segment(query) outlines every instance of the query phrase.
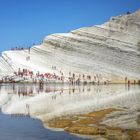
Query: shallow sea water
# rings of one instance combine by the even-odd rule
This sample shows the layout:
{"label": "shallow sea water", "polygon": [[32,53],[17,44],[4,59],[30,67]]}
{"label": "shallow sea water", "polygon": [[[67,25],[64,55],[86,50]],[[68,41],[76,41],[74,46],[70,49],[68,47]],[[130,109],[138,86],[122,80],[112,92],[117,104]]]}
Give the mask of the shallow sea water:
{"label": "shallow sea water", "polygon": [[[124,125],[128,122],[123,121],[131,119],[131,123],[132,127],[139,129],[139,126],[136,126],[135,122],[134,122],[139,113],[140,105],[140,86],[136,85],[129,85],[131,86],[125,85],[88,85],[86,86],[82,85],[78,86],[64,85],[55,84],[57,85],[45,85],[41,87],[37,84],[5,84],[0,86],[0,106],[1,110],[0,117],[0,140],[61,140],[79,140],[83,138],[72,135],[62,131],[54,131],[45,129],[41,121],[23,115],[30,114],[32,117],[41,119],[42,121],[44,118],[51,118],[60,117],[64,115],[72,115],[82,113],[90,112],[95,110],[99,110],[109,108],[125,108],[126,115],[116,114],[116,116],[108,118],[104,121],[110,124],[121,125],[124,127],[129,127]],[[128,113],[132,111],[134,113]],[[3,115],[8,114],[10,115]]]}

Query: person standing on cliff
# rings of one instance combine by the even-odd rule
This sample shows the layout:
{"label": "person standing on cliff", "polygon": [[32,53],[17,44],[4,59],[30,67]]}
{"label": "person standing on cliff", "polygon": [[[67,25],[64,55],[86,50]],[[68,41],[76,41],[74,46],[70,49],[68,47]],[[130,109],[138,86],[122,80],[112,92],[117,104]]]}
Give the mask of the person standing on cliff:
{"label": "person standing on cliff", "polygon": [[28,48],[28,52],[30,55],[30,51],[31,47]]}

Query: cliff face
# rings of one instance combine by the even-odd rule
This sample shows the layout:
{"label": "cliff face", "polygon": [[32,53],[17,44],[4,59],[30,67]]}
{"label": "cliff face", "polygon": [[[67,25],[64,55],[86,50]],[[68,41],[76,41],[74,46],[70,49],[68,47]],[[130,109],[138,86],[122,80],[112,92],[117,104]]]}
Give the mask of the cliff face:
{"label": "cliff face", "polygon": [[111,18],[108,22],[104,23],[104,24],[91,27],[86,27],[75,30],[69,33],[59,34],[55,34],[47,36],[43,41],[41,45],[34,46],[29,50],[21,50],[7,51],[2,53],[2,57],[0,59],[0,65],[1,75],[12,75],[13,72],[18,70],[18,68],[26,68],[36,72],[38,71],[42,73],[48,72],[53,73],[60,75],[60,71],[66,77],[70,77],[70,74],[81,75],[89,75],[92,77],[96,75],[100,76],[104,79],[115,81],[123,79],[127,77],[134,79],[138,79],[140,76],[140,9],[134,13]]}

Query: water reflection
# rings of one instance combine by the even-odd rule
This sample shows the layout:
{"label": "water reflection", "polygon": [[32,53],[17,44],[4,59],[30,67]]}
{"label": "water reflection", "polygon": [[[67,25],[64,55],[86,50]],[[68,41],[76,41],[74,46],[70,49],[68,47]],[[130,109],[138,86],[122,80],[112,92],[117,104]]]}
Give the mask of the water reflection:
{"label": "water reflection", "polygon": [[114,92],[119,91],[119,89],[126,92],[134,89],[139,89],[139,86],[137,85],[109,85],[111,86],[107,85],[88,85],[75,86],[67,85],[48,85],[40,86],[36,84],[7,84],[3,85],[0,85],[0,93],[2,93],[15,94],[19,96],[19,99],[22,96],[32,97],[36,95],[37,94],[43,94],[48,93],[55,94],[55,93],[60,95],[67,92],[67,93],[72,94],[77,93],[81,93],[81,94],[86,92],[86,93],[90,92],[97,93],[105,92],[107,89],[110,92]]}
{"label": "water reflection", "polygon": [[130,85],[130,87],[127,85],[80,85],[82,86],[62,85],[57,84],[55,85],[46,85],[44,84],[41,88],[39,85],[35,84],[13,84],[7,85],[9,84],[5,85],[1,85],[0,90],[0,104],[4,112],[12,114],[18,114],[31,115],[35,117],[39,117],[39,118],[45,115],[49,118],[50,118],[63,115],[63,114],[68,115],[72,113],[82,113],[87,111],[105,108],[115,107],[125,107],[129,108],[133,106],[133,107],[138,108],[139,103],[140,101],[140,97],[139,95],[140,91],[140,87],[137,85]]}
{"label": "water reflection", "polygon": [[[8,91],[8,94],[18,94],[19,98],[21,96],[33,96],[37,94],[46,93],[60,93],[60,96],[64,91],[68,91],[70,95],[72,93],[73,93],[90,92],[91,90],[91,86],[77,86],[61,85],[45,85],[40,87],[39,85],[34,85],[18,84],[8,84],[4,85],[0,85],[0,93],[2,93],[4,91]],[[99,92],[101,92],[101,87],[97,86],[94,91],[98,93]]]}

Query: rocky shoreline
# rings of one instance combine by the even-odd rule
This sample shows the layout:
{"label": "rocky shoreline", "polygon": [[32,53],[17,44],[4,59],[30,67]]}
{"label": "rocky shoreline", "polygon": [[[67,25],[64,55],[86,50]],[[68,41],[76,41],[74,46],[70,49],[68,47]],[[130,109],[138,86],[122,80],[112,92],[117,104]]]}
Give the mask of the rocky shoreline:
{"label": "rocky shoreline", "polygon": [[102,110],[89,113],[85,114],[78,115],[72,116],[68,116],[59,118],[51,119],[53,120],[48,120],[44,118],[44,122],[43,120],[44,125],[46,125],[51,128],[59,128],[64,130],[70,133],[78,134],[82,135],[93,136],[99,136],[102,138],[109,140],[139,140],[140,138],[140,130],[122,129],[124,128],[116,127],[112,127],[102,123],[102,120],[108,115],[114,112],[118,111],[122,111],[123,110],[112,108],[107,108],[109,109],[104,109]]}

